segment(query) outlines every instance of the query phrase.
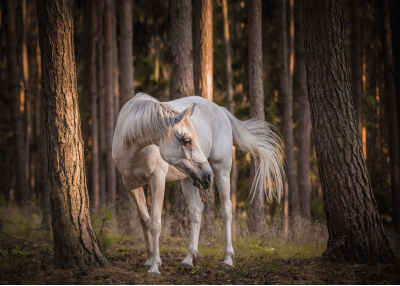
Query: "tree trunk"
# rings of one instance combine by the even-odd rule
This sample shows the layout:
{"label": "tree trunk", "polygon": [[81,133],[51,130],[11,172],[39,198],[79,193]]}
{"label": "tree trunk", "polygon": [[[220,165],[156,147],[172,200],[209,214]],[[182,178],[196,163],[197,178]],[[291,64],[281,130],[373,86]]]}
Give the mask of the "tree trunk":
{"label": "tree trunk", "polygon": [[289,50],[288,48],[289,56],[289,90],[291,95],[293,95],[293,80],[294,74],[295,54],[295,46],[294,42],[295,34],[294,11],[294,0],[289,0]]}
{"label": "tree trunk", "polygon": [[[171,0],[171,47],[173,60],[172,69],[171,95],[172,99],[175,99],[187,96],[194,95],[193,63],[192,50],[192,6],[190,0]],[[181,182],[175,182],[174,189],[174,220],[172,226],[172,234],[175,236],[186,236],[189,232],[189,224],[188,220],[189,214],[187,203],[182,191]]]}
{"label": "tree trunk", "polygon": [[112,5],[111,0],[105,0],[105,10],[104,8],[105,16],[105,74],[106,98],[105,102],[106,120],[106,166],[107,170],[106,174],[107,182],[107,206],[115,215],[116,189],[116,171],[112,156],[112,147],[114,128],[114,57],[113,44]]}
{"label": "tree trunk", "polygon": [[[199,0],[193,2],[195,3],[194,10],[197,11],[194,15],[194,74],[195,94],[211,101],[213,100],[213,19],[212,0]],[[214,185],[212,184],[208,191],[208,196],[211,200],[204,203],[204,210],[203,214],[204,218],[204,222],[201,227],[207,236],[214,236],[214,213],[215,191]]]}
{"label": "tree trunk", "polygon": [[[262,7],[261,0],[250,0],[248,3],[248,49],[249,56],[248,60],[249,76],[250,118],[257,118],[261,120],[265,120],[264,107],[264,101],[262,59],[262,20],[261,9]],[[250,233],[254,235],[258,234],[265,229],[265,216],[264,212],[265,194],[264,190],[265,186],[265,182],[261,182],[257,186],[263,190],[257,190],[255,191],[261,195],[255,197],[249,204],[247,225]],[[253,158],[251,161],[250,182],[250,186],[251,186],[255,176],[255,166]]]}
{"label": "tree trunk", "polygon": [[307,92],[307,88],[304,45],[303,26],[303,11],[302,2],[298,7],[298,27],[297,31],[298,37],[298,68],[299,90],[299,109],[298,114],[299,118],[298,125],[298,181],[299,193],[300,213],[304,219],[310,222],[311,216],[310,207],[311,201],[310,168],[310,109]]}
{"label": "tree trunk", "polygon": [[303,4],[304,14],[304,28],[307,81],[320,180],[323,190],[329,237],[327,248],[323,255],[340,260],[359,262],[384,262],[392,260],[394,256],[382,228],[365,161],[351,96],[346,47],[345,32],[342,1],[334,0],[305,0]]}
{"label": "tree trunk", "polygon": [[89,212],[89,201],[85,175],[84,152],[78,103],[73,34],[73,19],[70,2],[66,0],[38,0],[39,37],[42,56],[43,80],[43,89],[46,106],[46,123],[49,171],[51,186],[51,203],[55,258],[56,266],[62,269],[89,266],[106,266],[108,262],[106,257],[99,247],[96,235],[92,227]]}
{"label": "tree trunk", "polygon": [[285,166],[285,171],[288,180],[289,206],[289,214],[292,218],[297,215],[299,207],[299,201],[298,188],[295,168],[293,134],[293,106],[292,93],[290,89],[290,75],[288,67],[288,62],[287,55],[288,53],[286,21],[286,0],[279,0],[277,8],[278,20],[278,44],[280,52],[278,52],[279,78],[279,90],[280,94],[279,97],[282,108],[282,131],[283,137],[286,163]]}
{"label": "tree trunk", "polygon": [[[120,74],[120,102],[119,111],[124,104],[132,98],[134,94],[133,77],[133,53],[132,49],[133,39],[133,21],[132,17],[133,11],[133,0],[120,0],[119,4],[120,24],[120,59],[119,64]],[[123,184],[122,176],[117,170],[118,182],[118,193],[119,197],[118,208],[118,226],[120,234],[131,235],[135,234],[135,221],[138,216],[138,211],[132,196],[127,192],[132,190],[126,190]]]}
{"label": "tree trunk", "polygon": [[[227,0],[222,0],[223,18],[223,29],[224,49],[225,61],[226,83],[226,93],[227,107],[231,114],[235,115],[234,107],[234,103],[232,85],[232,68],[230,50],[230,37],[229,28],[228,11],[228,7]],[[236,149],[234,146],[232,149],[232,159],[231,182],[231,194],[233,218],[232,227],[232,231],[234,235],[237,233],[237,222],[236,217],[237,201],[237,197],[236,193],[237,189],[237,183],[238,173],[236,165]]]}
{"label": "tree trunk", "polygon": [[383,14],[382,25],[382,42],[384,61],[385,94],[386,112],[386,117],[388,128],[388,137],[390,161],[390,171],[392,195],[393,215],[393,223],[400,232],[400,165],[399,142],[397,110],[395,84],[393,71],[394,71],[392,47],[391,29],[390,22],[389,9],[388,0],[382,0],[383,5],[382,10]]}
{"label": "tree trunk", "polygon": [[351,50],[351,86],[353,97],[357,123],[360,134],[362,134],[362,80],[361,45],[360,22],[360,0],[351,1],[351,8],[350,12],[351,24],[350,44]]}
{"label": "tree trunk", "polygon": [[98,20],[98,31],[97,54],[97,59],[98,67],[97,74],[98,82],[99,112],[99,119],[98,123],[99,135],[99,163],[100,189],[99,187],[100,195],[100,200],[99,204],[100,210],[106,207],[107,196],[106,189],[107,191],[106,176],[106,141],[105,106],[105,87],[104,80],[105,76],[104,63],[104,31],[103,26],[104,18],[99,16],[104,14],[104,1],[100,0],[97,5],[98,11],[97,15],[99,15]]}
{"label": "tree trunk", "polygon": [[99,149],[98,114],[97,97],[98,93],[97,88],[97,64],[96,66],[97,54],[96,50],[97,46],[97,22],[98,24],[97,16],[96,1],[91,0],[90,5],[91,17],[90,24],[91,32],[90,55],[90,83],[91,105],[91,137],[92,144],[91,157],[92,161],[91,172],[92,187],[93,201],[93,209],[95,213],[98,211],[100,203],[100,187],[99,164]]}
{"label": "tree trunk", "polygon": [[16,26],[17,2],[13,0],[7,0],[6,27],[7,51],[7,68],[9,87],[9,92],[12,99],[12,106],[11,110],[13,126],[14,161],[15,165],[14,165],[16,176],[15,197],[18,204],[24,208],[28,207],[29,201],[29,193],[27,172],[27,168],[28,163],[25,156],[26,146],[24,138],[25,132],[23,118],[20,109],[20,87],[21,73],[17,58],[17,35]]}

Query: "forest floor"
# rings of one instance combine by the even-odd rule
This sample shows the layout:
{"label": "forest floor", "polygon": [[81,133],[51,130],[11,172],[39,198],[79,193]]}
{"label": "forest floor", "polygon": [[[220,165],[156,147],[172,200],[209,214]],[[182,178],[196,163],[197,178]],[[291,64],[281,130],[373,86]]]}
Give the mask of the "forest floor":
{"label": "forest floor", "polygon": [[145,248],[141,233],[135,237],[113,235],[102,223],[99,229],[99,220],[94,219],[93,222],[102,246],[111,264],[106,268],[93,268],[62,270],[56,268],[54,262],[54,253],[51,233],[41,231],[36,225],[17,215],[13,215],[4,220],[0,215],[0,284],[400,284],[400,260],[392,264],[365,265],[349,263],[341,263],[326,259],[321,256],[326,244],[326,230],[320,225],[313,228],[308,239],[302,239],[292,234],[286,242],[276,237],[266,236],[262,239],[243,235],[237,236],[234,241],[235,255],[235,268],[223,264],[223,234],[218,230],[219,222],[217,221],[217,230],[213,237],[201,237],[199,249],[199,257],[194,268],[181,268],[180,264],[186,254],[188,239],[171,238],[167,230],[168,226],[163,229],[165,233],[160,239],[162,264],[161,276],[148,274],[143,266],[146,258]]}

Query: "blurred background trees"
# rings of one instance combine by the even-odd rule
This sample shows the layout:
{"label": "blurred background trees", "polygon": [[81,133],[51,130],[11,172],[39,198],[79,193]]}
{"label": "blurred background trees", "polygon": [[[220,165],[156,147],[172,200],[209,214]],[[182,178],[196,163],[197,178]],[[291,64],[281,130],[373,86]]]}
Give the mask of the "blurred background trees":
{"label": "blurred background trees", "polygon": [[[324,220],[323,194],[319,178],[314,140],[311,131],[304,58],[302,0],[231,1],[145,0],[72,0],[77,78],[77,88],[82,126],[87,181],[92,214],[109,207],[122,225],[123,220],[131,221],[137,212],[130,197],[125,195],[120,176],[111,160],[111,145],[114,126],[121,106],[133,96],[133,92],[145,92],[162,101],[192,95],[203,96],[227,108],[242,120],[255,116],[263,117],[280,129],[286,148],[286,169],[288,180],[285,202],[270,202],[262,200],[249,210],[248,192],[251,181],[251,161],[249,155],[236,150],[232,175],[232,200],[235,213],[233,230],[240,221],[248,220],[250,229],[260,231],[259,225],[251,226],[262,214],[267,225],[275,219],[286,217],[289,226],[289,217],[299,213],[307,221]],[[383,0],[343,1],[346,31],[346,44],[350,66],[351,86],[360,138],[382,224],[400,226],[398,117],[399,93],[395,86],[399,79],[398,30],[394,14],[399,5],[393,1]],[[43,101],[41,87],[42,72],[38,33],[36,0],[1,1],[0,55],[0,195],[2,203],[29,207],[32,202],[43,207],[43,223],[49,227],[49,189],[47,173]],[[175,214],[173,228],[176,235],[184,234],[188,229],[186,204],[178,184],[167,183],[164,208],[166,214]],[[215,216],[219,216],[219,198],[215,195],[214,204],[207,207],[207,233],[212,234]],[[125,224],[120,230],[128,235],[135,226],[134,222]],[[152,205],[147,191],[148,206]]]}

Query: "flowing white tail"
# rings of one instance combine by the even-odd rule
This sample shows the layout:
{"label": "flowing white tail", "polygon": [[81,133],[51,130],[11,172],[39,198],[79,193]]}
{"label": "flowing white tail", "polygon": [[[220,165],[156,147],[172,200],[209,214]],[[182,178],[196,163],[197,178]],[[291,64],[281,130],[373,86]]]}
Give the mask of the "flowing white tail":
{"label": "flowing white tail", "polygon": [[[246,121],[242,121],[236,118],[226,109],[221,107],[228,117],[232,125],[233,141],[235,146],[243,151],[248,152],[251,154],[255,162],[256,174],[251,187],[250,198],[251,202],[256,195],[261,195],[261,190],[264,189],[268,200],[272,200],[275,191],[275,196],[279,202],[283,193],[283,183],[285,176],[283,168],[283,151],[281,147],[282,142],[278,135],[272,130],[273,126],[264,121],[260,120],[254,118]],[[268,189],[266,189],[266,185],[262,188],[257,187],[261,183],[268,184]]]}

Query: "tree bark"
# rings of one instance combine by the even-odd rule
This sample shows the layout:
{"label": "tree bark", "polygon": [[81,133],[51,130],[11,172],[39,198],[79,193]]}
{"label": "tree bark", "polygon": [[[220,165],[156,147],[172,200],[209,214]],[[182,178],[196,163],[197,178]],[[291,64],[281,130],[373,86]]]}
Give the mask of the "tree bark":
{"label": "tree bark", "polygon": [[105,15],[105,78],[106,100],[105,99],[106,124],[106,166],[107,170],[106,174],[107,182],[107,206],[115,215],[116,189],[116,171],[112,156],[112,145],[114,129],[114,57],[113,44],[112,5],[111,0],[105,0],[105,7],[104,11]]}
{"label": "tree bark", "polygon": [[21,103],[20,98],[20,90],[21,72],[17,57],[17,35],[16,26],[17,2],[13,0],[7,0],[6,27],[7,51],[7,68],[9,87],[9,92],[12,99],[12,109],[11,107],[14,150],[14,165],[16,177],[15,196],[17,203],[24,208],[28,207],[29,201],[29,194],[27,170],[28,163],[25,155],[26,147],[24,135],[25,133],[23,118],[20,108]]}
{"label": "tree bark", "polygon": [[[193,61],[192,52],[192,6],[190,0],[171,0],[171,47],[173,60],[172,67],[171,98],[175,99],[187,96],[194,95]],[[187,203],[182,191],[181,182],[175,182],[174,189],[174,218],[172,226],[172,234],[175,236],[186,236],[189,232],[189,220],[188,222],[189,212]]]}
{"label": "tree bark", "polygon": [[388,128],[388,140],[390,160],[390,172],[392,196],[393,214],[393,222],[396,228],[400,231],[400,164],[398,124],[396,94],[394,76],[393,72],[394,70],[392,46],[391,28],[390,21],[388,0],[382,0],[381,2],[383,6],[382,9],[383,14],[382,23],[382,43],[384,62],[385,93],[386,113],[386,117]]}
{"label": "tree bark", "polygon": [[305,0],[303,4],[304,14],[304,28],[307,81],[320,180],[322,185],[329,237],[327,248],[323,255],[344,261],[365,262],[384,262],[392,260],[394,256],[382,228],[365,161],[352,101],[348,68],[342,1],[334,0]]}
{"label": "tree bark", "polygon": [[279,97],[282,108],[282,133],[285,146],[285,157],[286,161],[285,168],[285,172],[287,176],[288,183],[289,203],[289,215],[292,217],[296,216],[299,210],[299,198],[294,156],[293,129],[293,105],[292,93],[290,89],[290,75],[288,67],[288,61],[287,57],[288,51],[287,39],[286,10],[286,0],[279,0],[277,5],[278,23],[278,44],[280,52],[278,52],[279,78],[279,90],[280,94]]}
{"label": "tree bark", "polygon": [[56,266],[60,269],[90,266],[106,266],[108,262],[106,257],[99,247],[96,235],[92,227],[89,212],[89,201],[86,183],[83,145],[77,92],[73,32],[73,19],[70,2],[66,0],[38,0],[39,37],[42,57],[43,79],[43,89],[45,100],[48,161],[51,186],[51,203],[55,258]]}
{"label": "tree bark", "polygon": [[305,61],[304,41],[303,30],[303,11],[302,2],[298,7],[298,27],[297,31],[298,39],[298,68],[299,90],[299,109],[298,114],[299,118],[298,125],[298,181],[299,193],[300,213],[304,219],[310,222],[311,218],[311,193],[310,170],[310,109],[307,91],[307,83]]}
{"label": "tree bark", "polygon": [[[222,0],[223,20],[223,28],[224,50],[225,59],[226,87],[226,93],[227,107],[231,114],[235,115],[234,107],[234,103],[232,85],[232,67],[230,51],[230,37],[229,28],[228,11],[228,7],[227,0]],[[237,185],[238,173],[236,165],[236,148],[232,146],[232,159],[231,182],[231,194],[233,218],[232,227],[234,236],[237,232],[237,222],[235,213],[237,208],[237,194],[236,196],[237,189]]]}
{"label": "tree bark", "polygon": [[100,15],[104,15],[104,1],[100,0],[97,5],[98,11],[97,15],[99,15],[98,19],[98,31],[97,54],[97,58],[98,68],[97,73],[98,83],[98,95],[99,99],[98,103],[99,111],[99,119],[98,123],[99,135],[99,166],[100,186],[99,190],[100,194],[100,199],[99,206],[101,210],[106,207],[107,196],[106,171],[106,141],[105,106],[105,87],[104,80],[105,76],[104,63],[104,19]]}
{"label": "tree bark", "polygon": [[[250,118],[257,118],[261,120],[265,120],[264,105],[264,101],[262,59],[262,22],[261,9],[262,7],[261,0],[250,0],[248,3],[248,49],[249,56],[248,60],[249,76]],[[260,182],[257,187],[262,189],[255,191],[261,195],[255,197],[249,204],[247,225],[250,233],[254,235],[258,234],[265,229],[265,219],[264,210],[265,194],[264,190],[265,186],[265,182]],[[250,185],[251,186],[255,176],[255,170],[254,159],[251,160]]]}
{"label": "tree bark", "polygon": [[[195,94],[205,98],[213,102],[213,19],[212,0],[199,0],[193,2],[195,3],[194,10],[197,11],[194,15],[194,74]],[[208,236],[214,236],[214,217],[215,188],[213,184],[212,184],[208,191],[208,196],[211,200],[204,203],[204,213],[203,211],[204,222],[202,225],[202,229],[206,234]]]}
{"label": "tree bark", "polygon": [[350,44],[351,50],[351,85],[353,97],[357,123],[360,134],[362,134],[362,79],[361,44],[360,21],[360,0],[351,1],[351,8],[350,12],[351,24]]}
{"label": "tree bark", "polygon": [[92,164],[91,169],[92,191],[93,197],[93,209],[95,213],[99,210],[100,200],[100,186],[99,163],[99,149],[98,112],[97,99],[98,94],[97,85],[97,64],[96,66],[97,54],[97,23],[98,23],[97,16],[96,1],[91,0],[90,5],[91,17],[90,24],[91,28],[90,59],[90,83],[91,105],[91,140],[92,144],[91,153]]}

